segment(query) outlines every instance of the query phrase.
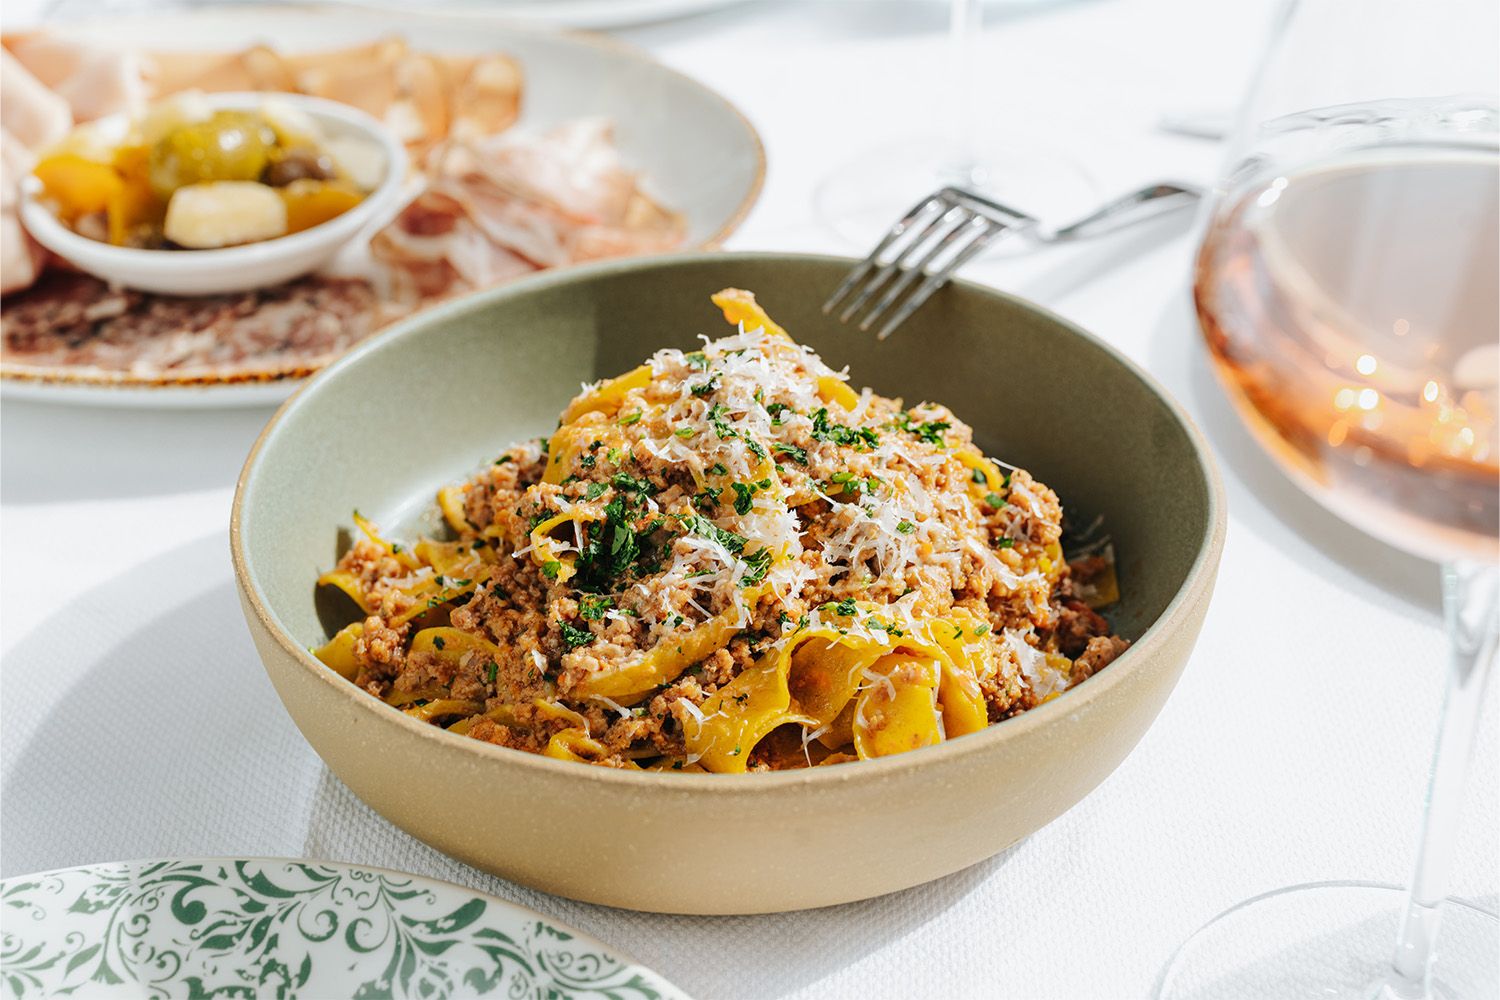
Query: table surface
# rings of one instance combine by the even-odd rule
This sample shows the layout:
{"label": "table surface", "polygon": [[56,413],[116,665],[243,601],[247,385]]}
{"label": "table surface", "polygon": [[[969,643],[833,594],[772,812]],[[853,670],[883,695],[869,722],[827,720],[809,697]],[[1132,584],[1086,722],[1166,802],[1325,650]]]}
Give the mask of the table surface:
{"label": "table surface", "polygon": [[[1193,316],[1187,283],[1195,233],[1188,223],[1144,229],[1087,245],[984,257],[964,276],[1032,299],[1101,336],[1150,371],[1197,421],[1214,448],[1227,489],[1230,525],[1216,594],[1188,669],[1155,724],[1125,762],[1073,810],[1005,853],[934,883],[859,903],[789,914],[715,918],[627,913],[541,894],[467,869],[397,831],[335,780],[288,720],[258,663],[235,596],[226,533],[234,479],[270,409],[168,413],[0,402],[0,800],[4,877],[78,864],[163,856],[305,856],[392,868],[462,883],[514,900],[607,941],[700,997],[1148,997],[1174,947],[1202,923],[1241,899],[1291,883],[1337,879],[1408,881],[1445,671],[1436,568],[1363,536],[1302,495],[1248,438],[1213,379]],[[1211,183],[1225,153],[1219,143],[1162,131],[1163,114],[1231,109],[1250,78],[1274,3],[1203,4],[1194,0],[1098,0],[1086,3],[986,3],[973,91],[974,120],[1019,153],[1051,147],[1075,159],[1104,194],[1163,176]],[[763,1],[611,30],[734,101],[762,134],[769,165],[764,194],[728,249],[863,253],[820,224],[812,209],[818,182],[862,150],[927,127],[948,54],[945,4]],[[1497,694],[1492,684],[1484,711],[1459,838],[1453,893],[1497,906]]]}

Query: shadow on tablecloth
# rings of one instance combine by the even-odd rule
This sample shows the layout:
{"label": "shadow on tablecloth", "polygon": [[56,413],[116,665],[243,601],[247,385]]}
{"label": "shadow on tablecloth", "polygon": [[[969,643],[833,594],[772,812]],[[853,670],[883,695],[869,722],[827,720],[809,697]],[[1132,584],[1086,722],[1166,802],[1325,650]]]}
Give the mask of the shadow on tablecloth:
{"label": "shadow on tablecloth", "polygon": [[[172,856],[296,856],[304,821],[301,816],[323,767],[285,714],[254,650],[234,591],[226,531],[179,547],[83,594],[17,642],[0,665],[0,761],[0,820],[4,834],[0,871],[5,877],[75,865]],[[107,526],[94,526],[102,544],[107,544]]]}
{"label": "shadow on tablecloth", "polygon": [[933,883],[869,900],[814,910],[764,915],[715,917],[637,913],[562,899],[494,878],[433,851],[374,813],[328,771],[287,717],[252,646],[234,590],[226,537],[215,535],[183,545],[85,593],[18,641],[0,664],[0,822],[4,833],[0,878],[93,863],[164,857],[307,857],[383,867],[450,881],[514,901],[601,939],[699,997],[771,998],[794,993],[913,934],[983,885],[1021,846]]}
{"label": "shadow on tablecloth", "polygon": [[[574,901],[501,880],[445,856],[405,834],[369,808],[329,772],[324,772],[309,818],[305,856],[393,868],[459,884],[515,902],[593,936],[657,972],[694,997],[766,1000],[797,992],[872,953],[882,951],[941,915],[985,883],[1021,845],[1015,845],[993,858],[927,884],[867,900],[810,910],[739,916],[712,916],[642,913]],[[871,983],[867,996],[887,996],[889,991]]]}

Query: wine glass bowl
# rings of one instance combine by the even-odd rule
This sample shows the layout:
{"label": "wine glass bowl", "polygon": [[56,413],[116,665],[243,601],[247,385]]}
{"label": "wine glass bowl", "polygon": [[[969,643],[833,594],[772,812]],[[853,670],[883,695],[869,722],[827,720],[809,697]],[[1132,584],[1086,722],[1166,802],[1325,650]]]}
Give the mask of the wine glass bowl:
{"label": "wine glass bowl", "polygon": [[1295,0],[1286,6],[1229,143],[1228,167],[1206,214],[1193,276],[1195,304],[1211,362],[1222,386],[1253,435],[1291,480],[1343,521],[1409,552],[1441,564],[1450,665],[1416,861],[1409,890],[1332,882],[1278,889],[1232,907],[1190,936],[1164,969],[1158,997],[1314,996],[1381,1000],[1500,995],[1500,918],[1488,910],[1446,898],[1467,767],[1500,628],[1500,440],[1495,423],[1500,404],[1500,109],[1496,38],[1500,9],[1485,0]]}
{"label": "wine glass bowl", "polygon": [[1500,107],[1472,98],[1450,102],[1391,101],[1288,115],[1260,128],[1267,141],[1227,181],[1202,241],[1195,274],[1195,301],[1215,368],[1246,423],[1299,486],[1334,512],[1377,538],[1426,558],[1496,560],[1500,555],[1500,440],[1496,440],[1500,313],[1500,181],[1496,149]]}

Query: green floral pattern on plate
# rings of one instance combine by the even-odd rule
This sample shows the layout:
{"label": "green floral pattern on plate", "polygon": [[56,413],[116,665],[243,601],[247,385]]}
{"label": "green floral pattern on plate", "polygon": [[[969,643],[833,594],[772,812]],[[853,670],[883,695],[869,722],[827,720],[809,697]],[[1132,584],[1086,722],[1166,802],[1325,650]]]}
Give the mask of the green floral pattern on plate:
{"label": "green floral pattern on plate", "polygon": [[428,1000],[452,997],[636,1000],[686,1000],[672,985],[600,944],[521,907],[450,884],[387,871],[300,860],[180,859],[87,866],[0,881],[0,992],[9,997],[125,995],[159,997],[224,998],[419,997]]}

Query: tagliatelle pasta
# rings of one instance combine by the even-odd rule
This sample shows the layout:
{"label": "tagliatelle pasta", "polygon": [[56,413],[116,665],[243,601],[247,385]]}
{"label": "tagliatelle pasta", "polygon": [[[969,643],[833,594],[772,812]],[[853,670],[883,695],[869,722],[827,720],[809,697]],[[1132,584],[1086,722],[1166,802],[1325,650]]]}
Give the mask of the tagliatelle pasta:
{"label": "tagliatelle pasta", "polygon": [[360,615],[315,653],[329,667],[404,713],[459,734],[560,759],[618,767],[724,772],[817,766],[902,753],[973,733],[1049,700],[1112,661],[1127,645],[1090,606],[1119,596],[1108,551],[1067,564],[1061,551],[1062,510],[1054,493],[1027,473],[983,457],[963,422],[935,403],[913,407],[860,391],[770,320],[747,291],[726,290],[713,298],[738,330],[695,351],[662,350],[630,373],[584,388],[549,438],[513,445],[482,473],[440,490],[437,504],[454,537],[396,544],[356,513],[363,536],[319,582],[347,593]]}

